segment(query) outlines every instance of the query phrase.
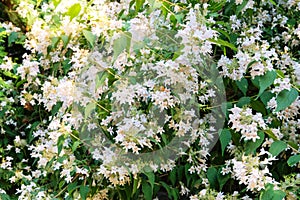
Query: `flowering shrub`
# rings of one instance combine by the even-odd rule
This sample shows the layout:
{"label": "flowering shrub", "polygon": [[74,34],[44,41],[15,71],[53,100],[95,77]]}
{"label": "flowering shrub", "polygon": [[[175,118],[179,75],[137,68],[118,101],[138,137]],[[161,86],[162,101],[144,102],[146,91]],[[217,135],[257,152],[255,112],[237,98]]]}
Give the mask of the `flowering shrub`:
{"label": "flowering shrub", "polygon": [[3,11],[0,15],[0,159],[0,199],[104,199],[278,199],[298,199],[300,195],[300,138],[299,134],[300,124],[299,116],[300,102],[299,94],[300,82],[300,25],[297,20],[300,16],[300,5],[299,1],[219,0],[206,1],[182,0],[124,0],[116,1],[76,0],[71,2],[66,0],[3,0],[0,5]]}

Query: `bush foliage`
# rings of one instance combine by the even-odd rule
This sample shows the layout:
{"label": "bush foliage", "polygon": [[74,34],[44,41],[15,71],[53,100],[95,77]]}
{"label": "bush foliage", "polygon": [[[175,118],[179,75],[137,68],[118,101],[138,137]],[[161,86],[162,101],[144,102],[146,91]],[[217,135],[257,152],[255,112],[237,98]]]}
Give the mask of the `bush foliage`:
{"label": "bush foliage", "polygon": [[202,0],[122,0],[118,1],[94,0],[5,0],[0,2],[0,58],[0,199],[35,199],[39,200],[50,199],[191,199],[300,199],[300,139],[299,100],[300,76],[300,3],[296,0]]}

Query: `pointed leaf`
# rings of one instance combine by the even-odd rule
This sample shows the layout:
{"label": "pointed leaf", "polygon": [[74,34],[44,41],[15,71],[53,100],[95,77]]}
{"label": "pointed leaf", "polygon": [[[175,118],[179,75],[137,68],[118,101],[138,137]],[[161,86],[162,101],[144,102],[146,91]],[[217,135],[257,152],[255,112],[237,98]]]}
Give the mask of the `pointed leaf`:
{"label": "pointed leaf", "polygon": [[236,83],[238,87],[243,93],[246,97],[246,93],[248,88],[248,83],[247,79],[243,78],[239,81],[236,81]]}
{"label": "pointed leaf", "polygon": [[136,0],[135,3],[135,9],[137,13],[143,5],[145,1],[146,0]]}
{"label": "pointed leaf", "polygon": [[267,91],[263,92],[263,93],[260,97],[261,100],[266,107],[267,105],[267,104],[271,98],[273,98],[275,95],[269,91]]}
{"label": "pointed leaf", "polygon": [[62,0],[60,0],[53,0],[53,3],[56,8],[61,1]]}
{"label": "pointed leaf", "polygon": [[63,135],[59,136],[57,143],[58,155],[61,153],[63,146],[63,145],[65,141],[65,137],[66,136]]}
{"label": "pointed leaf", "polygon": [[289,106],[297,99],[298,95],[298,91],[294,88],[290,89],[292,90],[284,90],[279,93],[276,100],[277,104],[276,112],[280,111],[288,107]]}
{"label": "pointed leaf", "polygon": [[286,195],[285,192],[284,192],[280,190],[274,190],[274,186],[270,184],[267,184],[267,186],[265,190],[265,191],[262,192],[259,198],[261,200],[283,200]]}
{"label": "pointed leaf", "polygon": [[223,169],[219,168],[218,172],[217,179],[219,183],[220,190],[222,190],[223,186],[225,185],[230,178],[231,177],[230,174],[222,175],[221,170]]}
{"label": "pointed leaf", "polygon": [[249,97],[241,97],[237,103],[236,105],[241,108],[245,105],[250,104],[251,100],[251,98]]}
{"label": "pointed leaf", "polygon": [[54,37],[52,38],[51,39],[51,46],[54,48],[56,48],[60,39],[59,37]]}
{"label": "pointed leaf", "polygon": [[63,47],[66,48],[66,47],[69,42],[69,36],[65,35],[62,35],[61,38],[63,42]]}
{"label": "pointed leaf", "polygon": [[113,45],[113,63],[117,58],[124,50],[128,52],[129,52],[130,47],[131,43],[131,37],[132,37],[131,33],[127,32],[125,32],[121,34],[119,38],[115,39]]}
{"label": "pointed leaf", "polygon": [[226,147],[229,143],[231,140],[231,132],[227,129],[223,129],[220,134],[219,138],[220,138],[221,147],[222,151],[222,156],[224,156],[224,152]]}
{"label": "pointed leaf", "polygon": [[209,39],[209,41],[215,44],[222,46],[228,47],[234,51],[237,51],[237,48],[232,44],[228,42],[221,39],[213,40],[215,39]]}
{"label": "pointed leaf", "polygon": [[152,189],[154,188],[155,176],[153,172],[152,171],[150,172],[145,172],[146,177],[147,176]]}
{"label": "pointed leaf", "polygon": [[86,30],[83,30],[83,34],[84,36],[87,40],[91,46],[92,47],[94,47],[94,44],[96,40],[96,36],[90,31]]}
{"label": "pointed leaf", "polygon": [[152,200],[152,197],[153,191],[150,184],[149,183],[144,181],[142,184],[142,190],[144,195],[144,199],[147,200]]}
{"label": "pointed leaf", "polygon": [[0,199],[3,200],[10,200],[10,197],[6,194],[0,193]]}
{"label": "pointed leaf", "polygon": [[79,14],[81,10],[81,5],[79,3],[75,3],[77,4],[72,5],[68,10],[66,14],[69,16],[70,16],[70,20],[71,20]]}
{"label": "pointed leaf", "polygon": [[72,152],[74,152],[81,143],[80,141],[75,141],[73,145],[72,146]]}
{"label": "pointed leaf", "polygon": [[86,200],[88,192],[89,192],[89,187],[87,186],[81,185],[80,188],[80,192],[79,190],[80,194],[82,200]]}
{"label": "pointed leaf", "polygon": [[300,163],[300,154],[296,155],[294,155],[289,158],[287,162],[289,166],[292,166],[298,163],[299,161]]}
{"label": "pointed leaf", "polygon": [[283,150],[287,148],[287,144],[284,142],[279,140],[274,142],[273,142],[270,147],[269,152],[274,156],[276,156],[280,154]]}
{"label": "pointed leaf", "polygon": [[[69,194],[70,194],[77,188],[76,185],[77,187],[77,182],[72,182],[74,183],[70,183],[67,188]],[[63,181],[63,183],[64,183],[64,182]]]}
{"label": "pointed leaf", "polygon": [[207,173],[207,177],[210,184],[211,189],[212,188],[215,188],[216,190],[218,183],[217,175],[218,175],[216,168],[212,167],[210,168],[208,168]]}
{"label": "pointed leaf", "polygon": [[85,118],[89,118],[87,117],[91,116],[92,112],[95,110],[96,106],[97,105],[93,102],[92,102],[88,104],[87,105],[85,109]]}
{"label": "pointed leaf", "polygon": [[174,169],[169,173],[169,177],[168,177],[173,186],[175,186],[176,182],[176,169]]}
{"label": "pointed leaf", "polygon": [[261,76],[256,76],[255,79],[256,80],[258,81],[259,89],[259,93],[257,97],[258,99],[264,91],[271,85],[272,85],[277,76],[276,71],[272,70],[273,71],[269,71],[265,74]]}

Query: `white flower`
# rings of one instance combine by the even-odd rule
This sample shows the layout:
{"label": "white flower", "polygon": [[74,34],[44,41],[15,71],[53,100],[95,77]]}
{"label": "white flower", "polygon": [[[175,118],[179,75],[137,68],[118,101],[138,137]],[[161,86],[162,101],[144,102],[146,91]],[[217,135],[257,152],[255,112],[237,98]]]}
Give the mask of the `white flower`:
{"label": "white flower", "polygon": [[216,195],[218,196],[214,199],[217,200],[223,200],[225,196],[223,193],[224,192],[220,192]]}
{"label": "white flower", "polygon": [[277,78],[276,80],[275,78],[274,85],[276,85],[275,88],[272,89],[271,92],[277,94],[284,90],[290,90],[292,86],[290,82],[290,79],[288,78]]}
{"label": "white flower", "polygon": [[258,113],[254,115],[252,113],[252,109],[248,108],[240,108],[235,105],[234,108],[230,109],[230,111],[234,114],[229,114],[229,125],[231,122],[231,128],[236,130],[237,131],[241,132],[242,136],[242,138],[245,138],[245,140],[252,140],[255,142],[259,137],[257,133],[260,127],[262,130],[266,128],[266,125],[262,117],[262,113]]}
{"label": "white flower", "polygon": [[277,106],[277,102],[275,97],[272,97],[267,103],[267,108],[271,109],[272,110],[276,110]]}
{"label": "white flower", "polygon": [[190,197],[189,196],[190,200],[198,200],[198,196],[196,195],[191,196]]}
{"label": "white flower", "polygon": [[238,5],[243,3],[243,0],[237,0],[235,1],[236,5]]}
{"label": "white flower", "polygon": [[199,193],[200,198],[201,197],[205,197],[207,190],[208,189],[202,189]]}

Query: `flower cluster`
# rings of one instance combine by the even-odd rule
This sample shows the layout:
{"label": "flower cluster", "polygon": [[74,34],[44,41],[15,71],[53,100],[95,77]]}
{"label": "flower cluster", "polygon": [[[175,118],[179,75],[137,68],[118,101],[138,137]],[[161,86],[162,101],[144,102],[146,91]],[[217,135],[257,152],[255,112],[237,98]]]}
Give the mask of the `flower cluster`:
{"label": "flower cluster", "polygon": [[[271,174],[267,166],[265,166],[272,163],[269,161],[277,160],[271,157],[263,160],[260,160],[260,157],[246,156],[243,155],[241,161],[235,159],[235,158],[226,163],[225,168],[222,169],[222,173],[225,174],[231,173],[233,177],[239,181],[239,184],[243,184],[247,186],[247,190],[254,191],[259,191],[265,188],[266,184],[269,184],[278,185],[278,182],[277,182],[273,179]],[[261,156],[267,153],[269,153],[265,151],[261,151],[263,152],[259,154]],[[228,169],[230,165],[232,165],[232,169]],[[261,166],[263,166],[263,169],[261,169]]]}
{"label": "flower cluster", "polygon": [[254,116],[252,113],[252,109],[250,108],[240,108],[235,106],[235,107],[229,110],[233,113],[229,115],[229,123],[232,123],[231,128],[236,131],[241,132],[242,136],[242,138],[245,138],[245,140],[253,140],[254,142],[258,139],[259,139],[258,133],[259,129],[263,130],[266,129],[266,123],[265,123],[261,113],[256,113]]}

